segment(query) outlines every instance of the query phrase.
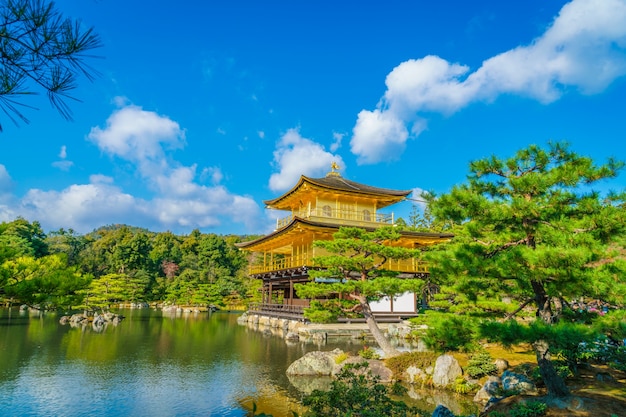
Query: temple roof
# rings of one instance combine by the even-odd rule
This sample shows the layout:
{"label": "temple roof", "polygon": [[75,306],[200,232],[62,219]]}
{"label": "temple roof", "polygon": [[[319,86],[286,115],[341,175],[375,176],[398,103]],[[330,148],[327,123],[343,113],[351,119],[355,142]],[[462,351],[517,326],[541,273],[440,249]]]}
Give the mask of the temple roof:
{"label": "temple roof", "polygon": [[340,176],[338,172],[331,172],[326,177],[320,178],[312,178],[302,175],[296,185],[290,190],[284,194],[274,199],[263,201],[267,207],[280,209],[287,205],[289,200],[297,194],[308,188],[318,188],[330,192],[335,192],[343,194],[355,194],[377,199],[379,208],[401,201],[413,191],[409,190],[395,190],[371,186],[348,180]]}
{"label": "temple roof", "polygon": [[[256,247],[261,246],[283,235],[287,235],[295,231],[299,231],[303,229],[312,229],[323,230],[330,234],[332,234],[339,230],[339,226],[334,223],[327,223],[294,217],[287,226],[262,237],[246,242],[237,243],[236,246],[242,249],[252,250]],[[421,241],[431,243],[448,240],[455,236],[449,233],[418,232],[401,230],[399,241],[410,241],[417,242]],[[373,230],[375,229],[366,227],[365,230]]]}

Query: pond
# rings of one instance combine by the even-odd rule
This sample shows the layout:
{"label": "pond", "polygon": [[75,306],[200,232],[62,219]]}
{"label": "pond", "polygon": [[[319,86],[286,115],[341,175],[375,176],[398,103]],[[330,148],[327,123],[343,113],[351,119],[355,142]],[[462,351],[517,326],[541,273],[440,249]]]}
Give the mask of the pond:
{"label": "pond", "polygon": [[[236,324],[237,313],[193,313],[171,316],[151,309],[122,310],[126,318],[118,326],[109,325],[101,332],[94,331],[90,326],[74,328],[60,324],[55,314],[37,315],[23,311],[2,309],[0,313],[0,416],[242,416],[249,415],[254,400],[259,410],[279,417],[292,415],[290,411],[301,411],[299,403],[303,395],[288,379],[285,372],[289,365],[309,351],[339,348],[354,353],[362,347],[360,342],[349,340],[319,346],[311,343],[287,343],[282,338]],[[436,404],[432,396],[418,394],[426,406],[432,409]]]}

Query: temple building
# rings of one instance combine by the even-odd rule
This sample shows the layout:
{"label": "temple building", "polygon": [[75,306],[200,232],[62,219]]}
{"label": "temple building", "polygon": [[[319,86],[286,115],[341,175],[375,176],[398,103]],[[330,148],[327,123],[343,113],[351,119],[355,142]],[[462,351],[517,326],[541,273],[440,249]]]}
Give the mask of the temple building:
{"label": "temple building", "polygon": [[[302,318],[303,309],[309,306],[309,300],[299,298],[293,284],[309,282],[308,270],[315,267],[313,258],[327,254],[322,248],[314,247],[313,242],[317,240],[330,240],[341,226],[360,227],[371,230],[379,227],[395,225],[394,214],[384,213],[380,210],[405,200],[412,192],[380,188],[362,184],[343,178],[338,171],[337,165],[333,163],[331,171],[324,178],[310,178],[303,175],[293,188],[275,199],[264,201],[266,207],[287,212],[288,216],[277,219],[276,228],[272,233],[255,240],[238,244],[240,250],[251,251],[249,276],[263,281],[262,292],[262,304],[253,307],[258,314],[295,319]],[[392,299],[384,299],[371,304],[372,311],[381,314],[395,314],[399,317],[415,315],[420,305],[415,294],[411,293]],[[450,234],[401,231],[401,238],[392,244],[408,248],[416,248],[449,240]],[[414,259],[398,261],[388,260],[384,268],[398,273],[403,277],[427,277],[428,266]]]}

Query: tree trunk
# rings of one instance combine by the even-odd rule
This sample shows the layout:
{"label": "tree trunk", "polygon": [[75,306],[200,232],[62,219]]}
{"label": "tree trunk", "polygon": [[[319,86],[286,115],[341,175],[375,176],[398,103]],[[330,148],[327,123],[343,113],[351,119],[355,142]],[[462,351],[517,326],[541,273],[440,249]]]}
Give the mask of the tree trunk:
{"label": "tree trunk", "polygon": [[354,298],[359,301],[367,325],[373,337],[383,351],[386,358],[397,356],[401,353],[391,345],[390,341],[386,338],[380,329],[365,297],[361,295],[354,296]]}
{"label": "tree trunk", "polygon": [[540,281],[531,280],[531,284],[534,294],[534,298],[535,304],[537,308],[537,317],[547,324],[554,324],[556,319],[554,315],[551,307],[550,298],[547,294],[543,285]]}
{"label": "tree trunk", "polygon": [[550,358],[549,347],[548,342],[540,340],[533,343],[533,347],[535,351],[541,375],[547,389],[549,396],[560,398],[567,397],[571,394],[563,379],[557,373]]}

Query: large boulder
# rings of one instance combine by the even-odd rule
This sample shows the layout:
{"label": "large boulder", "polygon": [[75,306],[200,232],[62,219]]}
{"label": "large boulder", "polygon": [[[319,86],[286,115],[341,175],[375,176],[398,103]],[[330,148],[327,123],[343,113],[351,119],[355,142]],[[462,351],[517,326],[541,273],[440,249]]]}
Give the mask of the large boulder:
{"label": "large boulder", "polygon": [[432,377],[434,386],[439,387],[444,387],[454,382],[456,378],[462,375],[463,371],[457,360],[453,356],[446,354],[437,357]]}
{"label": "large boulder", "polygon": [[498,395],[501,391],[501,378],[494,376],[490,376],[481,388],[475,395],[473,401],[480,403],[485,404],[493,399],[498,397]]}
{"label": "large boulder", "polygon": [[287,369],[287,375],[306,375],[317,376],[324,375],[329,376],[333,374],[336,364],[336,358],[344,352],[339,349],[335,349],[329,352],[317,351],[309,352],[299,359],[293,362]]}
{"label": "large boulder", "polygon": [[537,395],[538,393],[536,386],[529,378],[522,374],[518,374],[507,370],[502,374],[501,378],[502,382],[502,386],[505,391],[509,391],[516,392],[520,394],[531,395]]}
{"label": "large boulder", "polygon": [[499,373],[502,373],[508,369],[509,369],[509,362],[505,359],[497,358],[494,363]]}
{"label": "large boulder", "polygon": [[376,359],[365,359],[358,356],[351,356],[336,366],[333,372],[333,376],[340,372],[341,369],[348,364],[356,364],[364,362],[367,362],[367,367],[363,371],[364,373],[371,372],[372,376],[377,377],[381,383],[390,383],[393,379],[393,371],[386,366],[383,361]]}
{"label": "large boulder", "polygon": [[428,378],[428,374],[424,370],[413,365],[410,365],[404,372],[404,377],[406,381],[411,384],[417,384],[422,383]]}
{"label": "large boulder", "polygon": [[444,406],[440,404],[435,409],[432,414],[432,417],[456,417],[454,413]]}

